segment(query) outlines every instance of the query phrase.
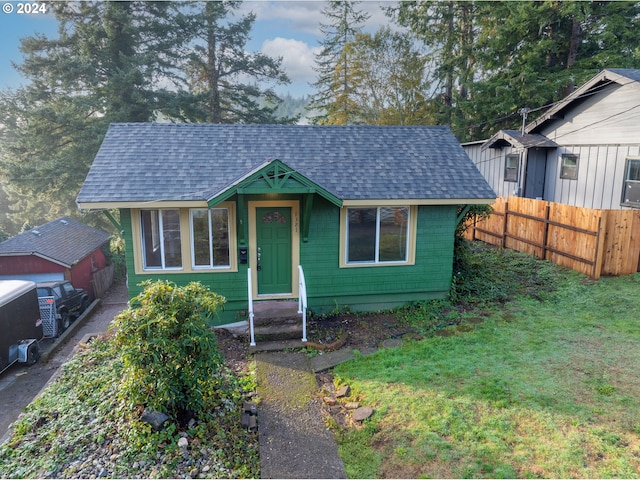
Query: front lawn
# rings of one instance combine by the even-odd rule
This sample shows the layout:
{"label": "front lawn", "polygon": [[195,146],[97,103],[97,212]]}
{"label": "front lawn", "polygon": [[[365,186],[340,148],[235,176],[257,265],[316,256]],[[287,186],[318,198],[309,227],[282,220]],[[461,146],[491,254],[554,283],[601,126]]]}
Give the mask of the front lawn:
{"label": "front lawn", "polygon": [[462,274],[457,280],[460,303],[456,306],[427,304],[407,311],[407,320],[424,333],[424,339],[348,362],[334,369],[337,380],[351,385],[354,398],[375,408],[375,415],[358,429],[344,429],[338,433],[340,449],[349,477],[417,478],[528,477],[585,478],[640,477],[640,274],[591,282],[588,278],[520,254],[475,246],[470,259],[475,276]]}

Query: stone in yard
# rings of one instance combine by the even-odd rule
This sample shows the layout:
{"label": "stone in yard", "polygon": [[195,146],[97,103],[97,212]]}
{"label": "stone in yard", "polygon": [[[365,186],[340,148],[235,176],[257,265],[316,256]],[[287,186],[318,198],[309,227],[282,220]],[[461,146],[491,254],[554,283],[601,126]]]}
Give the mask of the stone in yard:
{"label": "stone in yard", "polygon": [[326,396],[323,399],[326,404],[331,406],[336,405],[337,401],[335,398]]}
{"label": "stone in yard", "polygon": [[360,407],[353,412],[352,416],[354,420],[359,421],[363,421],[368,418],[373,414],[373,410],[371,407],[365,406],[364,407]]}
{"label": "stone in yard", "polygon": [[141,420],[151,425],[153,429],[157,431],[162,430],[164,425],[170,418],[169,416],[161,412],[145,410],[141,416]]}
{"label": "stone in yard", "polygon": [[248,413],[252,415],[257,415],[257,405],[253,402],[244,402],[244,412]]}
{"label": "stone in yard", "polygon": [[183,437],[181,437],[178,441],[178,447],[182,449],[187,449],[189,443],[187,438]]}
{"label": "stone in yard", "polygon": [[249,428],[251,415],[248,413],[243,413],[241,418],[241,422],[242,428]]}
{"label": "stone in yard", "polygon": [[385,348],[394,348],[399,347],[403,345],[403,341],[401,339],[397,338],[390,338],[392,339],[387,339],[382,342],[382,347]]}
{"label": "stone in yard", "polygon": [[336,392],[336,398],[340,398],[349,396],[350,394],[350,387],[347,385],[343,386]]}
{"label": "stone in yard", "polygon": [[255,415],[251,415],[249,419],[249,423],[248,430],[252,432],[253,432],[257,431],[258,427],[257,426],[257,418]]}
{"label": "stone in yard", "polygon": [[345,408],[349,410],[353,410],[358,409],[360,405],[359,402],[348,402],[345,404]]}

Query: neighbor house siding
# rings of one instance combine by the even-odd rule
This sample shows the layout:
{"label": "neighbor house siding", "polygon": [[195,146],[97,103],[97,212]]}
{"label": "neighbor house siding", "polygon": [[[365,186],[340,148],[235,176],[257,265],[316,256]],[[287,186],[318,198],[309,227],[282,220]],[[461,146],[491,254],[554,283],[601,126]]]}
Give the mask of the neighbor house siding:
{"label": "neighbor house siding", "polygon": [[339,239],[337,234],[340,218],[339,209],[321,200],[315,202],[309,234],[309,242],[301,244],[301,264],[305,273],[310,308],[317,313],[325,313],[335,308],[348,308],[354,310],[370,310],[390,308],[410,301],[446,297],[450,287],[456,210],[455,206],[418,207],[418,214],[415,264],[399,266],[365,266],[357,268],[339,268]]}
{"label": "neighbor house siding", "polygon": [[588,96],[564,112],[561,119],[547,123],[537,128],[535,133],[539,133],[556,142],[563,145],[579,144],[584,145],[605,145],[638,143],[638,114],[637,110],[640,85],[636,82],[627,82],[627,85],[613,84],[603,89],[596,94]]}
{"label": "neighbor house siding", "polygon": [[[477,168],[494,190],[498,197],[507,197],[517,194],[518,182],[504,182],[505,163],[506,155],[514,153],[518,153],[516,149],[510,146],[506,146],[500,149],[491,148],[481,149],[483,142],[473,142],[475,143],[464,144],[463,147],[465,151]],[[520,175],[520,170],[517,175]]]}
{"label": "neighbor house siding", "polygon": [[[579,145],[575,144],[565,146],[549,153],[547,162],[547,176],[545,184],[545,199],[560,203],[592,209],[621,209],[621,201],[625,164],[628,157],[637,157],[640,153],[640,145]],[[561,157],[562,153],[572,153],[578,155],[578,178],[574,180],[560,179]]]}

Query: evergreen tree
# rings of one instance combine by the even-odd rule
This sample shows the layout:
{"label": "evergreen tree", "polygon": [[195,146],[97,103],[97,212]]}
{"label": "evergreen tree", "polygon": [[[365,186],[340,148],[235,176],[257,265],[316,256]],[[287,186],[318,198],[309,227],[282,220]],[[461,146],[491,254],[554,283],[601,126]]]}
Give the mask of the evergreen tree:
{"label": "evergreen tree", "polygon": [[434,120],[425,94],[429,89],[426,77],[424,55],[416,49],[412,38],[405,34],[391,31],[388,27],[381,29],[373,35],[369,34],[357,34],[355,40],[347,45],[347,50],[352,59],[354,86],[353,92],[355,103],[354,117],[361,123],[383,125],[417,125],[432,124]]}
{"label": "evergreen tree", "polygon": [[408,28],[427,48],[426,62],[431,68],[430,77],[430,90],[432,114],[437,123],[450,125],[455,134],[463,132],[469,119],[464,119],[462,105],[469,99],[471,87],[475,79],[478,68],[475,49],[476,19],[485,13],[478,1],[401,1],[397,7],[389,10],[389,14],[395,17],[399,24]]}
{"label": "evergreen tree", "polygon": [[38,225],[61,215],[75,215],[75,198],[110,122],[150,121],[175,95],[158,87],[158,83],[172,78],[170,47],[176,43],[171,30],[171,4],[163,2],[76,2],[70,3],[52,3],[50,7],[59,22],[59,38],[52,39],[39,35],[22,39],[20,43],[25,62],[15,67],[31,82],[21,89],[0,91],[0,114],[3,119],[3,127],[0,131],[0,174],[11,204],[13,224],[27,223]]}
{"label": "evergreen tree", "polygon": [[500,128],[518,128],[522,119],[517,112],[525,106],[533,109],[529,121],[542,111],[543,106],[559,100],[601,69],[617,67],[640,68],[640,27],[640,2],[528,1],[522,2],[451,1],[447,2],[427,1],[406,1],[388,12],[402,25],[408,27],[425,45],[433,65],[434,105],[438,106],[438,123],[449,124],[460,140],[484,139]]}
{"label": "evergreen tree", "polygon": [[261,88],[258,83],[273,82],[283,84],[289,83],[288,77],[280,70],[281,59],[275,59],[260,53],[248,53],[245,48],[250,32],[255,20],[255,14],[251,13],[234,22],[228,19],[240,5],[239,1],[213,1],[189,5],[184,13],[186,28],[185,34],[188,38],[191,51],[187,56],[186,70],[189,94],[182,97],[182,115],[191,121],[214,123],[286,123],[295,122],[297,118],[278,118],[275,113],[281,100],[271,88]]}
{"label": "evergreen tree", "polygon": [[[482,34],[478,39],[478,58],[488,75],[476,82],[472,101],[465,106],[468,112],[479,112],[486,121],[469,132],[475,138],[485,138],[500,128],[512,128],[522,122],[517,112],[526,106],[533,110],[527,120],[531,120],[544,111],[541,107],[560,100],[602,69],[618,67],[636,68],[640,66],[640,2],[605,2],[553,1],[548,2],[505,2],[492,6],[493,21],[486,17],[480,20]],[[502,19],[497,26],[494,21]]]}
{"label": "evergreen tree", "polygon": [[319,25],[323,35],[322,48],[315,58],[316,65],[315,69],[318,73],[318,78],[313,86],[317,89],[308,108],[312,111],[320,112],[313,119],[314,123],[342,125],[357,121],[357,106],[354,96],[354,73],[348,44],[355,39],[369,15],[354,9],[359,2],[336,0],[330,0],[322,12],[324,16],[328,18],[328,23]]}

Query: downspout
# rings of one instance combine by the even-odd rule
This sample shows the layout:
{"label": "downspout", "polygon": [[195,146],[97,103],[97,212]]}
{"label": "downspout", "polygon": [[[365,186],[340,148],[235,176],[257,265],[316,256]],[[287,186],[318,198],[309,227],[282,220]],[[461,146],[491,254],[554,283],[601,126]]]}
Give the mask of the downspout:
{"label": "downspout", "polygon": [[523,147],[520,157],[521,173],[520,171],[518,186],[518,197],[524,197],[526,192],[525,193],[527,171],[528,155],[528,149]]}

